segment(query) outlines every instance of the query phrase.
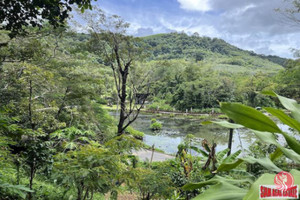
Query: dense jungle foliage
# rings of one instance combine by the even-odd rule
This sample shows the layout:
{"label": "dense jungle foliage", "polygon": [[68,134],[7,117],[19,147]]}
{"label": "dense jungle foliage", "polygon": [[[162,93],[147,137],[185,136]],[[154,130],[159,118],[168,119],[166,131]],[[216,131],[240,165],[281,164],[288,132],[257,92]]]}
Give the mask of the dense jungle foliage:
{"label": "dense jungle foliage", "polygon": [[[144,110],[187,111],[200,113],[221,112],[235,122],[211,121],[203,123],[216,123],[229,129],[247,128],[258,138],[246,154],[241,155],[241,151],[233,152],[228,156],[229,148],[216,153],[216,143],[209,144],[204,138],[200,145],[192,135],[187,135],[173,159],[162,162],[142,161],[132,153],[146,147],[141,140],[144,134],[128,126],[123,134],[117,134],[117,123],[104,107],[111,104],[117,104],[120,96],[117,92],[114,74],[103,49],[108,39],[115,40],[104,33],[92,33],[86,34],[73,32],[67,27],[58,27],[54,30],[50,24],[44,24],[42,28],[26,27],[26,35],[17,35],[10,39],[10,31],[1,30],[0,35],[0,79],[0,199],[7,200],[27,199],[32,200],[55,200],[59,199],[74,200],[127,198],[132,199],[238,199],[258,199],[260,184],[269,185],[273,183],[275,173],[285,170],[293,174],[296,184],[300,185],[300,146],[299,142],[300,124],[300,106],[297,102],[300,98],[300,60],[285,59],[280,57],[259,55],[239,49],[219,39],[181,33],[162,34],[139,38],[127,37],[119,37],[126,40],[125,44],[132,42],[138,56],[132,61],[127,84],[128,94],[126,101],[130,101],[133,95],[129,92],[136,90],[134,83],[144,84],[144,80],[148,80],[149,92]],[[286,133],[275,124],[278,120],[290,128],[292,134]],[[123,48],[120,41],[120,54],[131,53],[131,49]],[[150,128],[157,131],[162,126],[155,121]],[[284,138],[286,143],[277,142],[279,137]],[[263,107],[263,111],[256,110],[257,107]],[[139,92],[148,92],[142,87]],[[266,116],[263,112],[269,113],[272,117]],[[221,102],[240,102],[238,103],[219,103]]]}

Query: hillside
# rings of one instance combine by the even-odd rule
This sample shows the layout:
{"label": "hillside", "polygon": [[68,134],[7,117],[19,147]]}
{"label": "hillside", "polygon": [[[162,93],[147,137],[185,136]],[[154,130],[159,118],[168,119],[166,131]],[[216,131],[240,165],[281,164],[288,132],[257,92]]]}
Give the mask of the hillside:
{"label": "hillside", "polygon": [[[215,69],[228,70],[238,72],[236,71],[260,70],[266,70],[275,72],[281,69],[287,59],[276,56],[268,56],[255,54],[254,52],[243,50],[227,43],[221,39],[205,37],[200,37],[197,35],[189,36],[183,33],[170,33],[166,34],[161,34],[153,35],[141,38],[145,43],[151,47],[150,53],[152,60],[186,59],[193,62],[204,61],[202,62],[213,64]],[[242,69],[241,70],[241,66],[246,68]]]}
{"label": "hillside", "polygon": [[[231,45],[220,39],[195,36],[189,36],[185,34],[171,33],[167,34],[159,34],[140,38],[137,45],[142,47],[147,56],[136,63],[136,69],[142,78],[144,73],[151,72],[151,95],[148,100],[152,102],[151,109],[171,110],[175,109],[183,111],[187,109],[203,109],[217,107],[219,106],[219,101],[238,101],[253,106],[268,106],[270,102],[269,98],[259,94],[262,90],[276,90],[278,86],[277,83],[277,74],[284,69],[283,64],[288,60],[275,56],[269,56],[259,55],[252,52],[243,50]],[[114,87],[113,78],[109,66],[105,66],[105,62],[101,54],[91,50],[91,46],[101,53],[99,45],[95,44],[90,36],[85,34],[67,34],[62,41],[62,46],[73,54],[75,54],[81,59],[100,64],[101,68],[107,72],[106,77],[106,87],[103,89],[105,98],[111,98],[113,95]]]}
{"label": "hillside", "polygon": [[[168,33],[166,34],[158,34],[140,38],[140,45],[147,47],[149,47],[144,50],[148,52],[146,60],[150,61],[169,60],[174,60],[178,59],[187,61],[191,63],[196,63],[200,61],[206,64],[211,65],[213,69],[217,70],[235,72],[245,72],[262,71],[270,73],[275,73],[282,69],[286,63],[287,59],[271,55],[263,55],[257,54],[251,51],[243,50],[228,43],[221,39],[216,38],[202,37],[196,36],[198,35],[189,36],[183,33]],[[89,51],[87,47],[81,44],[88,43],[90,37],[88,34],[78,33],[76,34],[72,34],[67,36],[64,41],[64,46],[68,46],[76,51],[80,51],[85,50]]]}

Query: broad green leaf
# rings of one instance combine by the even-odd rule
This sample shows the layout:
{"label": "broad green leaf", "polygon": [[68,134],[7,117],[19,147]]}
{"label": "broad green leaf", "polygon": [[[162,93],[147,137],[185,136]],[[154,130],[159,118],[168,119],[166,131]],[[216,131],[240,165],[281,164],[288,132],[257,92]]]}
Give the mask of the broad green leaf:
{"label": "broad green leaf", "polygon": [[300,144],[297,140],[286,133],[284,132],[280,133],[283,135],[286,140],[286,141],[290,148],[300,155]]}
{"label": "broad green leaf", "polygon": [[182,188],[184,191],[191,190],[199,189],[206,186],[210,185],[214,185],[218,183],[218,181],[213,178],[214,179],[207,180],[209,181],[205,181],[198,183],[189,183],[183,186]]}
{"label": "broad green leaf", "polygon": [[230,184],[225,182],[223,182],[212,186],[203,193],[192,199],[195,200],[236,200],[240,200],[244,197],[247,192],[247,190],[241,188]]}
{"label": "broad green leaf", "polygon": [[191,149],[197,152],[202,154],[203,156],[208,157],[208,154],[204,151],[200,149],[199,148],[194,146],[190,146]]}
{"label": "broad green leaf", "polygon": [[278,95],[274,92],[272,91],[262,91],[261,94],[267,95],[275,97]]}
{"label": "broad green leaf", "polygon": [[224,149],[224,150],[217,153],[217,161],[220,162],[221,162],[221,161],[223,158],[230,150],[227,148],[228,149]]}
{"label": "broad green leaf", "polygon": [[295,100],[291,99],[278,95],[277,96],[283,106],[287,109],[291,111],[293,117],[299,122],[300,122],[300,105]]}
{"label": "broad green leaf", "polygon": [[229,128],[235,129],[236,128],[242,128],[245,126],[241,126],[243,125],[231,123],[227,121],[205,121],[201,123],[204,125],[213,123],[216,124],[217,124],[224,127]]}
{"label": "broad green leaf", "polygon": [[225,158],[223,162],[232,162],[232,161],[236,160],[236,159],[240,154],[240,153],[243,151],[239,150],[238,151],[232,154]]}
{"label": "broad green leaf", "polygon": [[278,168],[270,159],[266,157],[267,158],[259,158],[259,159],[252,157],[248,156],[250,157],[244,158],[243,159],[244,161],[249,163],[252,164],[257,163],[261,165],[267,169],[271,171],[278,172],[282,171],[282,169]]}
{"label": "broad green leaf", "polygon": [[276,145],[279,144],[276,139],[275,135],[273,133],[267,132],[253,131],[253,132],[256,136],[257,137],[264,142],[269,143],[267,144],[272,144]]}
{"label": "broad green leaf", "polygon": [[294,179],[294,185],[299,185],[300,187],[300,171],[295,169],[293,169],[289,172],[293,175]]}
{"label": "broad green leaf", "polygon": [[230,172],[234,174],[234,176],[241,177],[248,177],[248,179],[254,180],[256,179],[254,175],[248,172],[243,169],[232,169]]}
{"label": "broad green leaf", "polygon": [[278,96],[277,97],[281,103],[284,107],[292,112],[292,116],[299,122],[300,122],[300,106],[295,100],[284,97],[279,95],[272,91],[265,91],[261,93],[267,95],[269,95],[274,97]]}
{"label": "broad green leaf", "polygon": [[253,108],[237,103],[221,103],[221,110],[231,119],[237,123],[254,130],[270,132],[275,133],[281,133],[281,131],[273,121],[262,113],[258,111]]}
{"label": "broad green leaf", "polygon": [[242,159],[238,159],[237,161],[230,163],[223,163],[225,162],[221,163],[221,165],[217,168],[217,172],[226,171],[228,171],[234,169],[240,165],[243,161]]}
{"label": "broad green leaf", "polygon": [[298,163],[300,163],[300,155],[298,154],[294,151],[290,149],[285,148],[277,142],[277,141],[274,134],[268,132],[264,132],[254,131],[252,132],[262,141],[266,143],[275,145],[289,158],[294,161]]}
{"label": "broad green leaf", "polygon": [[262,158],[258,159],[250,156],[245,158],[240,158],[236,161],[231,163],[224,163],[224,162],[218,167],[217,172],[224,171],[228,171],[235,168],[243,162],[246,162],[252,164],[257,163],[261,165],[267,169],[276,172],[278,172],[283,171],[275,165],[269,158]]}
{"label": "broad green leaf", "polygon": [[192,190],[201,188],[207,186],[211,185],[205,192],[201,194],[194,198],[194,200],[200,199],[215,200],[235,200],[242,199],[245,194],[246,194],[247,190],[240,188],[234,185],[239,185],[242,183],[247,182],[252,183],[252,181],[247,179],[248,180],[240,180],[228,179],[218,176],[216,176],[210,180],[198,183],[190,184],[183,186],[183,190]]}
{"label": "broad green leaf", "polygon": [[197,183],[189,183],[183,186],[182,189],[186,191],[188,190],[192,190],[199,189],[206,186],[210,185],[214,185],[221,182],[226,182],[230,184],[236,185],[240,185],[242,183],[247,182],[252,183],[253,181],[249,179],[240,180],[224,178],[224,177],[216,175],[212,179],[205,181]]}
{"label": "broad green leaf", "polygon": [[283,153],[279,147],[277,147],[275,151],[271,154],[270,153],[270,157],[269,155],[271,161],[273,161],[282,156],[283,154]]}
{"label": "broad green leaf", "polygon": [[252,184],[250,189],[247,193],[243,199],[244,200],[258,200],[259,198],[259,189],[260,185],[274,185],[274,180],[275,174],[264,173],[257,181],[256,181]]}
{"label": "broad green leaf", "polygon": [[296,130],[300,133],[300,123],[296,120],[292,118],[287,115],[282,111],[281,110],[269,107],[263,109],[265,109],[265,110],[274,116],[276,116],[280,121]]}

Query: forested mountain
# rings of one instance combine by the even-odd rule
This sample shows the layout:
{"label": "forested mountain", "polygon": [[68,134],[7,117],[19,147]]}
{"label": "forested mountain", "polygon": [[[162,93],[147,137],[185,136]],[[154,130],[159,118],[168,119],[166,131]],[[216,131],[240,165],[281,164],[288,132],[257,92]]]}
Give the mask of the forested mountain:
{"label": "forested mountain", "polygon": [[[142,49],[143,54],[135,61],[136,70],[143,76],[141,72],[151,72],[151,95],[148,99],[154,103],[154,108],[158,108],[165,110],[174,110],[172,109],[184,110],[193,108],[195,111],[208,108],[218,107],[218,101],[236,101],[245,103],[254,106],[263,106],[269,105],[269,98],[259,94],[260,91],[267,90],[275,90],[283,87],[282,85],[278,85],[275,80],[278,72],[284,69],[285,64],[289,60],[275,56],[267,56],[259,55],[249,51],[245,51],[216,38],[200,37],[196,34],[189,36],[183,33],[171,33],[167,34],[160,34],[139,38],[135,41],[135,45]],[[108,72],[111,81],[106,82],[107,86],[103,98],[111,98],[115,99],[113,79],[110,73],[110,66],[106,63],[100,47],[90,34],[79,33],[69,33],[60,39],[61,48],[67,50],[83,59],[92,60],[100,65]],[[96,50],[101,53],[95,53]]]}
{"label": "forested mountain", "polygon": [[283,66],[287,59],[276,56],[272,56],[258,55],[251,51],[246,51],[236,47],[228,43],[221,39],[215,38],[205,37],[201,37],[196,33],[190,36],[184,33],[170,33],[166,34],[161,34],[153,35],[141,38],[145,43],[151,46],[152,59],[172,59],[185,58],[197,61],[206,60],[212,60],[209,58],[219,58],[218,62],[221,64],[238,65],[253,65],[259,67],[259,65],[263,66],[266,64],[267,60],[273,63]]}
{"label": "forested mountain", "polygon": [[[202,37],[197,34],[190,36],[184,33],[168,33],[164,34],[158,34],[144,37],[140,37],[140,40],[137,45],[143,46],[148,53],[146,60],[161,60],[184,59],[193,62],[204,61],[224,68],[229,67],[243,66],[254,69],[261,68],[263,71],[268,69],[273,70],[283,69],[279,66],[284,66],[287,59],[281,57],[270,55],[262,55],[249,51],[243,50],[228,43],[221,39],[206,37]],[[73,39],[82,42],[88,40],[90,36],[87,34],[77,33],[79,34],[73,35]]]}

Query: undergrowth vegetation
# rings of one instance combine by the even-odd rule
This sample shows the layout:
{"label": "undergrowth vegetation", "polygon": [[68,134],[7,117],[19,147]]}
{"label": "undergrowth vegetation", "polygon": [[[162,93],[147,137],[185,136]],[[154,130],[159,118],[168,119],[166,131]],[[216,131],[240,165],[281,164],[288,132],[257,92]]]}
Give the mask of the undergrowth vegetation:
{"label": "undergrowth vegetation", "polygon": [[[141,200],[158,199],[193,199],[229,200],[240,199],[251,200],[258,199],[260,185],[272,185],[275,174],[281,171],[288,171],[294,176],[295,184],[300,185],[300,145],[299,141],[300,125],[299,85],[300,77],[300,61],[261,55],[239,49],[219,39],[181,33],[160,34],[141,38],[126,36],[124,32],[113,33],[106,30],[99,33],[76,33],[63,26],[54,28],[45,22],[43,28],[26,27],[26,34],[18,34],[10,39],[10,31],[0,30],[0,193],[0,200],[89,200],[115,199],[128,195]],[[136,153],[143,149],[149,149],[143,142],[145,134],[126,123],[135,121],[141,109],[153,111],[167,111],[168,118],[173,118],[178,114],[191,113],[190,118],[201,120],[204,124],[215,123],[226,129],[247,129],[255,135],[257,141],[251,145],[248,151],[239,150],[234,153],[228,148],[217,150],[218,143],[213,142],[209,143],[205,138],[198,139],[189,133],[177,148],[177,152],[172,159],[159,162],[141,159]],[[123,56],[140,55],[132,59],[128,59],[123,71],[117,72],[111,65],[121,66],[118,52]],[[150,124],[144,125],[156,134],[163,128],[163,123],[153,118]],[[123,120],[120,128],[106,108],[120,111],[118,118]],[[109,28],[119,28],[122,21],[119,17],[115,16],[106,19],[115,19]],[[114,45],[110,54],[104,50],[110,41]],[[289,133],[283,130],[278,122],[289,128]],[[218,121],[208,121],[213,114]],[[121,41],[119,46],[114,43],[117,39]],[[122,80],[123,85],[118,84],[118,80]]]}

